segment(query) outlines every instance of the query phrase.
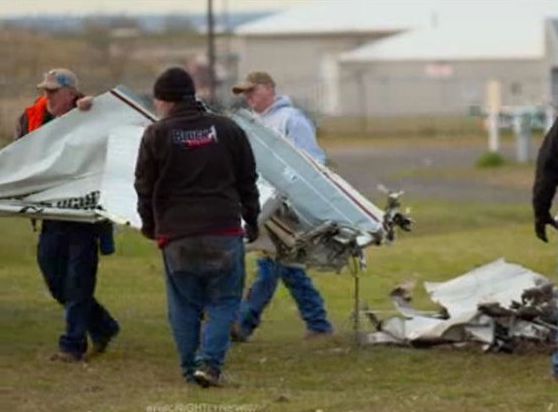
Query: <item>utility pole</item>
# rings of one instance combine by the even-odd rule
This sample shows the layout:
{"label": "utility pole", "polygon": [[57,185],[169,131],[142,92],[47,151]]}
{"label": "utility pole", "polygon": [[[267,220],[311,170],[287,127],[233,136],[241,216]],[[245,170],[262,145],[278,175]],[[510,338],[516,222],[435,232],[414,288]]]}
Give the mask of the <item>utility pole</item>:
{"label": "utility pole", "polygon": [[213,4],[213,0],[207,0],[207,38],[208,42],[207,47],[208,60],[209,82],[209,103],[214,104],[216,100],[216,86],[215,63],[215,32],[214,21]]}

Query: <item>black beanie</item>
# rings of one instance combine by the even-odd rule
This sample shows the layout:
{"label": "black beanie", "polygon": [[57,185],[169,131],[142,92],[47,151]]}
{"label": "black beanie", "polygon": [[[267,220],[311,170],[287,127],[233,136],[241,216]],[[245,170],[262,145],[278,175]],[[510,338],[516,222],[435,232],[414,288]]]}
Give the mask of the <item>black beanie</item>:
{"label": "black beanie", "polygon": [[187,100],[195,97],[195,87],[192,78],[184,69],[178,67],[174,67],[166,70],[158,77],[154,85],[153,92],[155,98],[159,100],[171,102],[178,102]]}

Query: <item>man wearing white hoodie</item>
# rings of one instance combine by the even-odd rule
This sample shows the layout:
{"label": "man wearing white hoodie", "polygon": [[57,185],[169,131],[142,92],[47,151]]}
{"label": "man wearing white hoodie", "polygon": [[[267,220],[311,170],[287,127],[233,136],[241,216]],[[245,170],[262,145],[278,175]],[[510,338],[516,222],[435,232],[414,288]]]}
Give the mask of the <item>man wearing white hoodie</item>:
{"label": "man wearing white hoodie", "polygon": [[[313,284],[311,280],[302,268],[284,265],[268,257],[258,259],[258,273],[255,281],[241,305],[238,320],[232,331],[232,338],[237,341],[245,341],[259,324],[262,312],[271,300],[276,289],[280,278],[293,297],[300,313],[306,324],[307,331],[306,337],[310,338],[332,334],[333,328],[328,320],[322,297]],[[234,94],[243,94],[249,107],[258,114],[265,125],[276,130],[321,164],[325,163],[326,155],[317,143],[315,128],[311,121],[304,115],[302,111],[293,106],[289,96],[277,96],[275,88],[275,82],[269,74],[264,72],[251,72],[244,81],[234,86],[232,90]]]}

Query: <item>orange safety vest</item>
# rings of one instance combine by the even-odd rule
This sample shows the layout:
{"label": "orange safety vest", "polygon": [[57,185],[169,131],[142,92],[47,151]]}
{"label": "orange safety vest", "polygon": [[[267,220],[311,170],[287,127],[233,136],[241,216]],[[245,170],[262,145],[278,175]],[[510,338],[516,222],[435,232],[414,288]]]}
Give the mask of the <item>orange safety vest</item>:
{"label": "orange safety vest", "polygon": [[40,127],[44,124],[47,113],[47,101],[46,97],[39,97],[35,102],[33,106],[29,107],[25,110],[27,116],[28,122],[28,133],[32,132]]}

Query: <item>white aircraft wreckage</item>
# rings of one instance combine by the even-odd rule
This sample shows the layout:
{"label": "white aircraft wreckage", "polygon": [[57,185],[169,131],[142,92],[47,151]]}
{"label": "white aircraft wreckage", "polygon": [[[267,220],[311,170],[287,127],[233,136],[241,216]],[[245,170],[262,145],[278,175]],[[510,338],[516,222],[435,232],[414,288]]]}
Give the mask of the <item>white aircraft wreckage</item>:
{"label": "white aircraft wreckage", "polygon": [[[140,229],[141,222],[136,210],[137,198],[133,186],[136,158],[143,130],[157,118],[138,98],[124,88],[119,87],[95,98],[91,110],[84,112],[74,110],[9,145],[0,151],[0,215],[93,222],[107,219],[119,224]],[[242,110],[228,115],[246,131],[256,157],[262,208],[260,223],[267,228],[271,242],[261,242],[260,247],[269,251],[270,247],[281,261],[340,271],[352,257],[363,258],[363,249],[371,245],[378,245],[393,240],[396,227],[410,231],[411,221],[400,211],[399,192],[388,195],[388,208],[384,211],[372,204],[340,177],[324,166],[317,163],[276,132],[264,126],[248,111]]]}
{"label": "white aircraft wreckage", "polygon": [[521,266],[500,259],[448,281],[440,283],[426,282],[424,286],[432,301],[442,307],[439,312],[432,313],[416,310],[411,305],[411,285],[407,284],[394,289],[391,294],[392,301],[399,315],[385,319],[379,319],[378,313],[371,310],[365,311],[375,330],[374,332],[361,334],[361,343],[370,345],[389,344],[424,347],[442,344],[458,344],[475,343],[481,345],[485,351],[512,352],[524,343],[533,343],[553,346],[558,333],[558,289],[545,277]]}

